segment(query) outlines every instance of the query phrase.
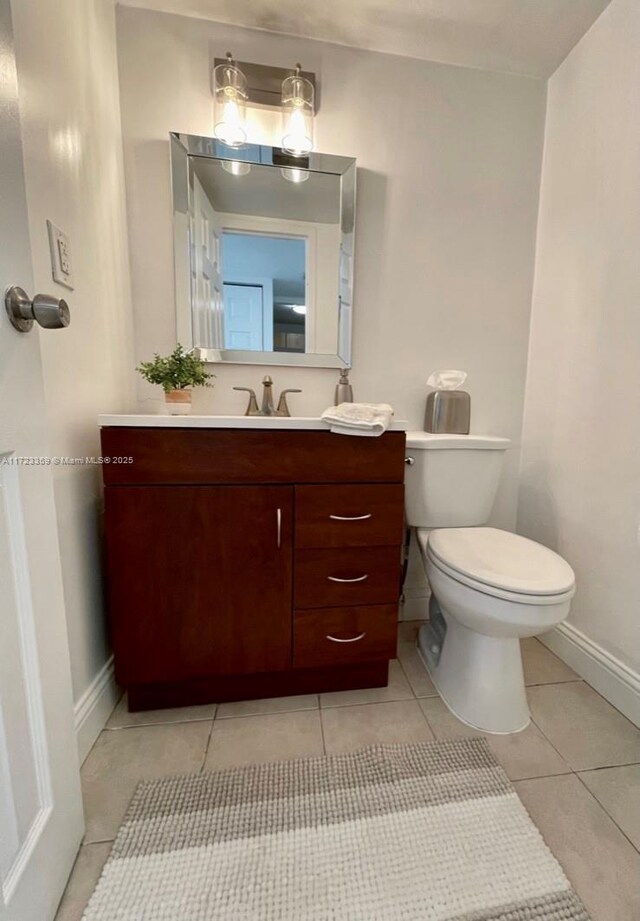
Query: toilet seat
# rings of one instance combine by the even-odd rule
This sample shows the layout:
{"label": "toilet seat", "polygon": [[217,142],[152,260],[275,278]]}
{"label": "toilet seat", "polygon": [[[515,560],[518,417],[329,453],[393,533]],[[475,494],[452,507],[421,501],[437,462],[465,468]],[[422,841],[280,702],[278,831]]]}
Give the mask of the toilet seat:
{"label": "toilet seat", "polygon": [[417,535],[423,557],[442,572],[459,582],[487,595],[523,604],[556,605],[572,598],[575,593],[575,576],[569,564],[553,551],[527,538],[494,528],[456,528],[452,529],[418,530]]}

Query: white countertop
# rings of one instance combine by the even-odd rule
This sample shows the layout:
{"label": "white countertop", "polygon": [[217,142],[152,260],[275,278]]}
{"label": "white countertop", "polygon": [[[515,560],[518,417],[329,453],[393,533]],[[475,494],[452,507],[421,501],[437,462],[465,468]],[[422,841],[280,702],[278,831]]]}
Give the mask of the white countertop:
{"label": "white countertop", "polygon": [[[101,427],[114,426],[141,427],[199,428],[283,429],[290,430],[328,430],[330,426],[319,417],[294,417],[211,415],[127,414],[119,415],[100,415],[97,422]],[[394,419],[389,427],[390,431],[407,431],[408,421]]]}

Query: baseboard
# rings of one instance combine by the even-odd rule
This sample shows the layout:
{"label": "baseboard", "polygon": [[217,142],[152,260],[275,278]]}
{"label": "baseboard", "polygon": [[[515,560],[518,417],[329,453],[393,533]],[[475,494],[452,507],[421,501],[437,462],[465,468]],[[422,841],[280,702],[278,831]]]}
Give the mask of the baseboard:
{"label": "baseboard", "polygon": [[108,719],[118,700],[120,693],[115,681],[113,656],[105,664],[74,706],[74,713],[76,733],[80,764],[82,764]]}
{"label": "baseboard", "polygon": [[571,624],[564,623],[552,631],[539,637],[542,643],[569,665],[608,701],[636,725],[640,727],[640,675],[604,649]]}

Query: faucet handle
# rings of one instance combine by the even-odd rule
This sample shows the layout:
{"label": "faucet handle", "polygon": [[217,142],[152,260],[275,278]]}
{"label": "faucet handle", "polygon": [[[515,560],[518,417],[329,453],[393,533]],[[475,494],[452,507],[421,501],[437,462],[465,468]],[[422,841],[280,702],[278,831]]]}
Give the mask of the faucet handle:
{"label": "faucet handle", "polygon": [[250,388],[238,386],[234,386],[233,389],[239,391],[246,392],[250,394],[247,408],[245,412],[245,416],[252,416],[259,415],[259,413],[255,391]]}
{"label": "faucet handle", "polygon": [[287,393],[299,393],[303,390],[295,388],[290,388],[284,390],[281,392],[277,407],[276,414],[282,416],[289,417],[290,415],[286,397]]}

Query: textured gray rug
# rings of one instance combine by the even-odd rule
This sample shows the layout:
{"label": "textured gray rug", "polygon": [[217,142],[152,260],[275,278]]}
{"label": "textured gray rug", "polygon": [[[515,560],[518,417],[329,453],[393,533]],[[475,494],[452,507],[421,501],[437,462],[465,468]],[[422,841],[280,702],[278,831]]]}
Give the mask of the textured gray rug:
{"label": "textured gray rug", "polygon": [[588,916],[505,775],[482,739],[464,739],[416,745],[379,745],[345,755],[268,764],[142,783],[138,788],[85,916],[85,921],[330,921],[557,921],[589,921]]}

